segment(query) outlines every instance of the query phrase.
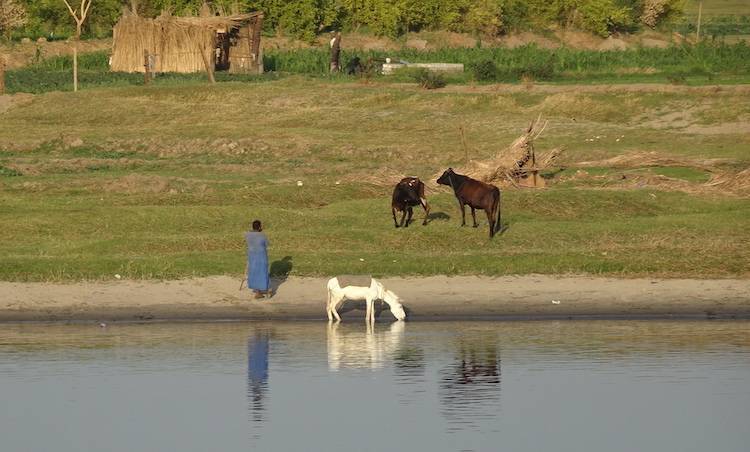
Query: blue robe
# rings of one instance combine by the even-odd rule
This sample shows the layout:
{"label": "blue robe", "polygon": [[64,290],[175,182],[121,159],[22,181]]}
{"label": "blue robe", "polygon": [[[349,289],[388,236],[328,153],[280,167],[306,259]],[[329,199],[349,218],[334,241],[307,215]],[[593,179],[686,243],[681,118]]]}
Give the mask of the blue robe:
{"label": "blue robe", "polygon": [[263,291],[267,291],[270,286],[270,282],[267,249],[268,241],[264,233],[252,231],[245,234],[245,239],[247,243],[248,272],[247,279],[247,283],[248,289]]}

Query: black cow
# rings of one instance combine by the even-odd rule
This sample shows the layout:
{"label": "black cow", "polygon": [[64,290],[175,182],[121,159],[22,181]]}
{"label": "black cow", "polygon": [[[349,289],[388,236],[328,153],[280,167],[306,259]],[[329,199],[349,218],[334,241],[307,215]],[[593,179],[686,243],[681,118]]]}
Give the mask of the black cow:
{"label": "black cow", "polygon": [[[401,226],[407,227],[411,221],[413,213],[413,206],[421,205],[425,211],[425,217],[422,224],[426,226],[430,208],[424,195],[425,189],[424,183],[416,177],[405,177],[395,186],[392,197],[392,213],[395,226],[397,228]],[[396,220],[396,212],[399,211],[403,213],[401,218],[400,223]]]}
{"label": "black cow", "polygon": [[473,228],[478,226],[475,214],[475,209],[481,209],[485,210],[489,224],[489,237],[492,238],[496,232],[501,231],[501,193],[498,187],[471,178],[467,176],[455,173],[452,168],[448,168],[437,180],[438,184],[449,186],[453,189],[455,195],[459,203],[462,215],[462,226],[465,226],[465,205],[470,205],[473,221]]}

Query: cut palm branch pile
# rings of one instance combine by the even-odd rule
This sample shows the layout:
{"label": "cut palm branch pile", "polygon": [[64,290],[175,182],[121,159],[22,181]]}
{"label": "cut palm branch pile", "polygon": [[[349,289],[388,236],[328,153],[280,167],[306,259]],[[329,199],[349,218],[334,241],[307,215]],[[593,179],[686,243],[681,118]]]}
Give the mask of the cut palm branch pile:
{"label": "cut palm branch pile", "polygon": [[539,172],[555,167],[555,161],[564,151],[558,147],[544,153],[536,154],[534,147],[534,142],[542,133],[546,127],[547,121],[542,122],[540,117],[530,123],[524,134],[519,137],[509,146],[499,152],[493,159],[485,161],[472,160],[458,172],[487,183],[492,183],[522,187],[533,187],[540,188],[545,186],[545,182]]}
{"label": "cut palm branch pile", "polygon": [[720,190],[743,196],[750,196],[750,167],[736,173],[727,171],[718,173],[714,173],[709,181],[705,183],[705,186],[722,189]]}

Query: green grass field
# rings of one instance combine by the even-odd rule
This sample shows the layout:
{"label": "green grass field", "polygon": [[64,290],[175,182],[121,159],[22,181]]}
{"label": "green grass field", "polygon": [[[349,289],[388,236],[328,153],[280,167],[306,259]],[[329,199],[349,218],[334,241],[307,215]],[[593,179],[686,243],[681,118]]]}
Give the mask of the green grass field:
{"label": "green grass field", "polygon": [[[744,42],[730,45],[719,42],[705,42],[694,46],[674,46],[666,48],[638,48],[622,51],[577,50],[568,48],[546,49],[531,45],[514,48],[465,48],[422,51],[410,49],[389,52],[378,50],[350,50],[342,52],[343,66],[356,56],[364,63],[372,59],[384,60],[387,56],[412,62],[435,62],[462,63],[466,67],[464,73],[445,76],[449,84],[516,83],[529,81],[562,84],[579,83],[594,84],[665,83],[693,85],[750,83],[750,48]],[[274,81],[294,74],[337,83],[352,83],[360,78],[341,74],[334,76],[328,74],[328,51],[324,48],[286,50],[268,49],[264,55],[265,75],[230,74],[221,72],[216,74],[219,82],[259,82]],[[9,93],[40,93],[72,90],[72,60],[70,56],[47,58],[29,66],[7,71],[6,88]],[[107,51],[81,55],[79,63],[79,80],[82,88],[139,86],[144,84],[142,74],[114,73],[109,71]],[[177,86],[204,82],[207,76],[202,73],[189,74],[159,74],[153,84],[159,86]],[[385,82],[413,82],[412,78],[405,74],[390,76],[372,75],[373,79]]]}
{"label": "green grass field", "polygon": [[[169,85],[116,87],[42,94],[0,115],[0,280],[55,280],[108,279],[117,273],[129,278],[168,278],[241,273],[244,267],[243,233],[254,218],[263,219],[271,244],[271,261],[291,255],[294,275],[369,273],[376,275],[579,273],[619,276],[714,277],[747,277],[750,273],[750,201],[747,194],[704,185],[717,172],[735,173],[750,166],[750,91],[740,88],[692,88],[667,85],[650,89],[637,85],[597,89],[581,85],[522,88],[503,85],[453,86],[428,92],[411,84],[332,82],[298,76],[260,83],[227,82],[211,86],[196,80]],[[458,127],[465,128],[469,159],[487,159],[509,144],[540,113],[551,122],[536,144],[538,151],[563,146],[562,167],[545,190],[507,189],[504,193],[504,234],[488,241],[484,218],[479,229],[462,228],[453,196],[431,185],[428,193],[435,215],[430,225],[394,229],[390,214],[390,182],[402,175],[417,175],[428,181],[450,164],[459,169],[465,162]],[[632,162],[626,165],[586,163],[635,153],[667,158],[658,164]]]}

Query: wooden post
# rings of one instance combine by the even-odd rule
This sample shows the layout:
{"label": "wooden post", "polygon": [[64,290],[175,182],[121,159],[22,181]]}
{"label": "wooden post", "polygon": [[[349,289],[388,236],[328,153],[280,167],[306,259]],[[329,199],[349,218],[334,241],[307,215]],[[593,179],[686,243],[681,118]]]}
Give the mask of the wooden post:
{"label": "wooden post", "polygon": [[144,84],[147,85],[149,84],[151,78],[150,75],[150,60],[149,53],[147,49],[144,49]]}
{"label": "wooden post", "polygon": [[0,95],[4,94],[5,92],[5,61],[4,56],[0,55]]}
{"label": "wooden post", "polygon": [[206,53],[205,49],[199,48],[204,64],[208,77],[210,83],[215,85],[216,81],[215,80],[213,68],[210,63],[213,60]]}
{"label": "wooden post", "polygon": [[463,123],[459,128],[461,139],[462,145],[464,152],[464,161],[468,163],[468,149],[466,141],[464,128]]}
{"label": "wooden post", "polygon": [[74,92],[77,92],[78,88],[78,74],[77,51],[77,37],[73,45],[73,82]]}
{"label": "wooden post", "polygon": [[697,23],[696,36],[696,40],[699,41],[700,39],[701,18],[702,14],[702,2],[700,2],[699,5],[698,18]]}

